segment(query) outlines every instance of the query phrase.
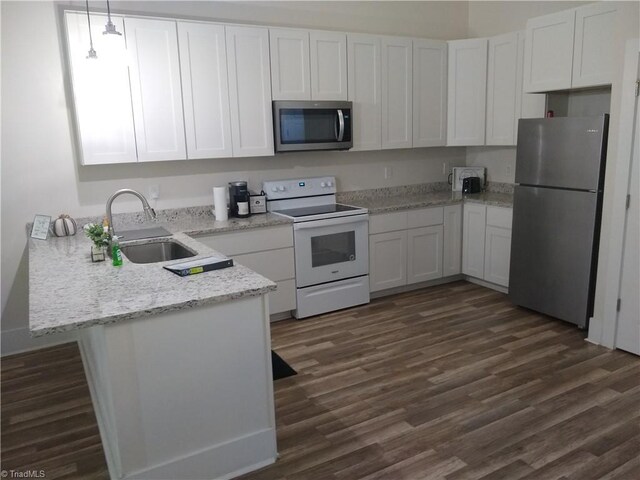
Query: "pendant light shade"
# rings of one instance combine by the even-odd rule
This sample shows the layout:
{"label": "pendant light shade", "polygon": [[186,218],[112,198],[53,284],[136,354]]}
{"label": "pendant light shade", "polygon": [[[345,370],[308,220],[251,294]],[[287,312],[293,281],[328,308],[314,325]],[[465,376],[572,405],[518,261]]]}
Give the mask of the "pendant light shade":
{"label": "pendant light shade", "polygon": [[89,5],[88,0],[86,0],[86,9],[88,25],[89,36],[90,44],[90,48],[88,52],[87,59],[98,59],[97,54],[94,48],[93,47],[92,36],[90,18],[89,9]]}
{"label": "pendant light shade", "polygon": [[122,35],[122,33],[117,31],[117,30],[111,19],[109,0],[107,0],[107,6],[108,20],[105,26],[105,31],[102,31],[103,35]]}

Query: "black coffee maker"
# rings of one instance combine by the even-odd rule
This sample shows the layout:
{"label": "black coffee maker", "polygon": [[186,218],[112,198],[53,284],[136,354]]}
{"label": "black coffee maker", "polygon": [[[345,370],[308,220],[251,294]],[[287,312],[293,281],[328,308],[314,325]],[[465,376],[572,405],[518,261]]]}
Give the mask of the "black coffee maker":
{"label": "black coffee maker", "polygon": [[249,204],[249,193],[246,181],[236,181],[234,182],[229,182],[229,198],[230,206],[229,211],[231,216],[239,218],[244,218],[249,217],[250,213]]}

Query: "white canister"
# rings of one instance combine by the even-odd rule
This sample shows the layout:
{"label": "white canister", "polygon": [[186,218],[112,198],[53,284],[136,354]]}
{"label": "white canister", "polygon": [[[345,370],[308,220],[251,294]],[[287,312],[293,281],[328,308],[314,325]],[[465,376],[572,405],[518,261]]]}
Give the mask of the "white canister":
{"label": "white canister", "polygon": [[218,186],[213,188],[213,202],[215,217],[216,221],[224,221],[228,220],[227,193],[227,186]]}

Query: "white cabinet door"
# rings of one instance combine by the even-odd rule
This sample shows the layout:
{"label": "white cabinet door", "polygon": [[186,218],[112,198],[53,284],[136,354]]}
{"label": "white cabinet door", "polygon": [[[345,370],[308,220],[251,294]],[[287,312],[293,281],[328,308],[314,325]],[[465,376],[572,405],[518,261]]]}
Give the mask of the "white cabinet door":
{"label": "white cabinet door", "polygon": [[516,86],[517,90],[516,97],[516,116],[514,124],[515,140],[517,146],[518,120],[521,118],[542,118],[545,116],[546,98],[546,94],[538,94],[524,93],[523,78],[524,80],[524,65],[525,43],[526,33],[523,31],[517,33],[518,37],[518,53]]}
{"label": "white cabinet door", "polygon": [[615,5],[608,2],[599,2],[576,8],[572,83],[572,87],[587,87],[600,85],[611,84],[614,76],[616,63],[615,46],[617,9]]}
{"label": "white cabinet door", "polygon": [[[82,165],[88,165],[133,162],[137,160],[130,87],[125,41],[123,37],[107,38],[101,34],[106,22],[106,16],[91,14],[92,35],[95,49],[98,55],[98,59],[87,59],[89,44],[89,33],[87,27],[87,18],[85,14],[65,12],[68,47],[68,53],[73,91],[77,129]],[[123,23],[120,17],[112,16],[112,20],[119,32],[123,32]]]}
{"label": "white cabinet door", "polygon": [[487,225],[484,258],[484,280],[506,287],[508,287],[509,279],[510,256],[511,242],[511,229],[504,228]]}
{"label": "white cabinet door", "polygon": [[229,157],[233,155],[232,148],[227,75],[227,65],[224,27],[219,25],[178,21],[178,31],[185,129],[188,159]]}
{"label": "white cabinet door", "polygon": [[381,150],[381,68],[380,37],[370,35],[348,34],[347,38],[348,52],[348,98],[353,104],[353,110],[352,115],[355,120],[352,124],[353,150]]}
{"label": "white cabinet door", "polygon": [[485,239],[486,221],[486,209],[485,205],[475,204],[466,204],[463,208],[463,259],[462,272],[467,275],[479,278],[483,278],[484,274]]}
{"label": "white cabinet door", "polygon": [[138,161],[186,160],[186,150],[178,46],[176,21],[135,18],[125,18],[125,35],[131,63],[131,87],[138,157]]}
{"label": "white cabinet door", "polygon": [[443,241],[444,245],[443,252],[443,276],[447,276],[456,275],[461,273],[462,254],[462,204],[444,206],[444,226]]}
{"label": "white cabinet door", "polygon": [[412,69],[412,40],[405,38],[382,37],[381,43],[382,79],[382,149],[407,148],[412,148],[412,121],[413,117],[412,110],[412,81],[413,76]]}
{"label": "white cabinet door", "polygon": [[309,32],[305,30],[275,29],[269,29],[270,43],[272,96],[273,100],[311,100],[311,89],[309,47]]}
{"label": "white cabinet door", "polygon": [[310,31],[311,100],[347,100],[347,62],[346,33]]}
{"label": "white cabinet door", "polygon": [[487,39],[471,39],[450,41],[448,45],[448,104],[447,145],[456,146],[484,145],[485,141],[487,56]]}
{"label": "white cabinet door", "polygon": [[407,230],[392,232],[369,235],[370,275],[370,292],[406,285],[407,279]]}
{"label": "white cabinet door", "polygon": [[514,32],[490,38],[488,44],[487,102],[486,113],[486,145],[516,145],[516,122],[517,108],[521,103],[518,98],[521,93],[521,89],[517,87],[518,79],[518,32]]}
{"label": "white cabinet door", "polygon": [[269,55],[269,37],[267,28],[233,26],[235,27],[225,27],[226,35],[230,106],[234,157],[265,156],[274,155]]}
{"label": "white cabinet door", "polygon": [[413,39],[413,147],[421,147],[442,146],[446,145],[447,101],[447,42],[433,40]]}
{"label": "white cabinet door", "polygon": [[524,74],[524,88],[527,93],[567,89],[571,88],[572,72],[575,10],[568,10],[527,20]]}
{"label": "white cabinet door", "polygon": [[407,276],[407,283],[411,284],[441,278],[443,274],[443,225],[435,225],[431,226],[407,230],[408,257]]}

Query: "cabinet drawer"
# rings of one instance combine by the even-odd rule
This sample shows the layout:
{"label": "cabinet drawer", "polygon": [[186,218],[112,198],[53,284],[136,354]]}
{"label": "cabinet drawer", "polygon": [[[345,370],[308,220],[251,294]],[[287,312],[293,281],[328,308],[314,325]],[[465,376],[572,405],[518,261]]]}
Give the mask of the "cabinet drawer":
{"label": "cabinet drawer", "polygon": [[269,293],[269,312],[271,315],[296,309],[296,295],[295,280],[291,279],[277,282],[277,290]]}
{"label": "cabinet drawer", "polygon": [[196,237],[197,240],[210,247],[228,256],[289,247],[293,247],[293,231],[292,226],[279,227],[255,229],[214,235],[209,235]]}
{"label": "cabinet drawer", "polygon": [[408,228],[418,228],[435,225],[440,225],[444,223],[444,211],[443,207],[435,207],[433,208],[415,210],[411,210],[407,212],[407,218]]}
{"label": "cabinet drawer", "polygon": [[403,230],[407,230],[407,212],[393,212],[384,214],[371,215],[369,221],[369,233],[374,234],[392,231]]}
{"label": "cabinet drawer", "polygon": [[236,263],[243,265],[268,278],[273,281],[277,281],[291,279],[295,277],[294,257],[294,249],[290,247],[288,248],[280,249],[263,252],[258,252],[241,255],[235,255],[233,258]]}
{"label": "cabinet drawer", "polygon": [[499,227],[503,228],[510,229],[512,228],[512,218],[513,212],[511,208],[495,207],[489,206],[487,209],[486,225],[491,226]]}

